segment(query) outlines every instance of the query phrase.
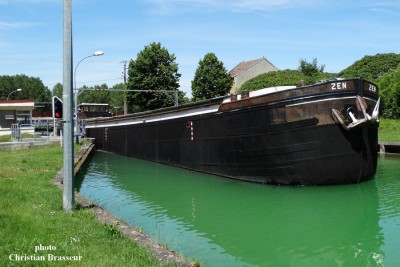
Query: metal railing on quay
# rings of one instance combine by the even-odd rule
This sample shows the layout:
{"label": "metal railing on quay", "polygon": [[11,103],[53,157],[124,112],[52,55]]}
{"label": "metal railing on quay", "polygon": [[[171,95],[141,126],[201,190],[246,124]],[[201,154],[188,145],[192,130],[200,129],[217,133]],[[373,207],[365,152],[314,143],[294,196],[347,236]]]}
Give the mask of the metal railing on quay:
{"label": "metal railing on quay", "polygon": [[[54,131],[50,131],[51,128],[48,121],[46,124],[23,124],[19,123],[13,124],[11,126],[11,136],[13,141],[22,142],[24,138],[24,141],[37,141],[42,140],[47,137],[47,141],[48,141],[50,136],[54,135]],[[24,136],[24,134],[28,134]],[[40,135],[37,134],[40,133]]]}

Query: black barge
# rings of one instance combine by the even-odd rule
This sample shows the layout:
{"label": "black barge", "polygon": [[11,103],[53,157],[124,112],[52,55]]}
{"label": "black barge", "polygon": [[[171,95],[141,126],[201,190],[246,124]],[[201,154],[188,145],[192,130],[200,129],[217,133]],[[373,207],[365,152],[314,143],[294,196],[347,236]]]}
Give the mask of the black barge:
{"label": "black barge", "polygon": [[379,95],[377,86],[366,79],[336,79],[302,87],[274,87],[184,105],[128,115],[86,120],[86,136],[95,138],[98,149],[155,162],[251,182],[296,185],[321,185],[351,183],[356,183],[374,178],[377,164]]}

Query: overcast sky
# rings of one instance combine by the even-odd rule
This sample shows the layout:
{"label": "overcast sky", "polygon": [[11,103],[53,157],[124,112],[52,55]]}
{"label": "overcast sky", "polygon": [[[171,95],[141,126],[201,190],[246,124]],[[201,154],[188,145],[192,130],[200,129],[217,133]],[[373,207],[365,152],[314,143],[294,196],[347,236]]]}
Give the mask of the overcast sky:
{"label": "overcast sky", "polygon": [[[338,72],[366,55],[374,55],[378,53],[400,53],[400,0],[394,0],[247,0],[73,0],[73,26],[74,66],[81,59],[98,50],[105,51],[104,56],[88,58],[81,63],[77,69],[76,81],[78,86],[106,83],[110,86],[122,82],[123,61],[134,59],[143,48],[153,42],[160,42],[170,53],[175,55],[182,76],[180,81],[181,89],[190,95],[191,82],[199,62],[207,52],[214,52],[229,71],[242,61],[265,57],[279,69],[297,69],[300,59],[305,59],[310,62],[316,57],[319,65],[324,64],[327,72]],[[62,68],[63,20],[63,0],[0,0],[0,75],[10,75],[21,74],[40,78],[49,89],[63,80]]]}

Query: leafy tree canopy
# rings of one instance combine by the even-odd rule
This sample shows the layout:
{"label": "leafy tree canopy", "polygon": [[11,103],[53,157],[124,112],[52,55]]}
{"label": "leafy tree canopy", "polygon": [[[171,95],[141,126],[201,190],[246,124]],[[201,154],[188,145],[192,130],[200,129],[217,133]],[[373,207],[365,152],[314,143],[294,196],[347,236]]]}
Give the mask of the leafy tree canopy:
{"label": "leafy tree canopy", "polygon": [[387,118],[396,119],[400,118],[400,63],[397,68],[393,71],[385,74],[380,78],[379,84],[381,100],[381,113],[383,117]]}
{"label": "leafy tree canopy", "polygon": [[301,59],[300,62],[298,69],[304,76],[309,77],[315,76],[324,71],[325,65],[318,66],[317,64],[317,60],[315,57],[312,62],[313,63],[308,62],[304,59]]}
{"label": "leafy tree canopy", "polygon": [[233,84],[233,80],[228,73],[227,69],[224,66],[223,62],[219,61],[217,57],[214,53],[207,53],[202,60],[199,61],[199,65],[195,73],[194,79],[192,82],[192,93],[194,101],[208,99],[228,94]]}
{"label": "leafy tree canopy", "polygon": [[[110,93],[110,97],[109,104],[113,111],[116,111],[123,112],[124,105],[124,101],[126,97],[127,93],[125,92],[115,91],[114,93],[111,89]],[[125,84],[121,83],[120,83],[113,86],[114,89],[127,89],[127,87]]]}
{"label": "leafy tree canopy", "polygon": [[381,76],[393,70],[397,67],[400,62],[400,54],[390,53],[384,54],[378,54],[374,56],[365,56],[361,59],[355,62],[350,66],[343,70],[337,74],[341,77],[350,78],[357,77],[361,77],[374,82],[377,82]]}
{"label": "leafy tree canopy", "polygon": [[[156,43],[154,42],[147,46],[140,52],[138,54],[136,60],[131,60],[129,66],[128,89],[151,90],[157,91],[150,93],[132,92],[127,95],[128,104],[133,105],[135,111],[142,111],[155,109],[174,105],[174,94],[161,92],[160,90],[178,91],[179,85],[179,80],[181,76],[178,72],[178,65],[175,61],[176,59],[174,54],[170,54],[166,48],[162,47],[160,43]],[[184,94],[183,92],[179,92],[179,100],[182,101]]]}
{"label": "leafy tree canopy", "polygon": [[90,89],[96,89],[94,90],[84,90],[90,88],[86,86],[81,87],[82,90],[78,97],[78,105],[81,103],[106,103],[110,104],[110,92],[105,90],[105,89],[109,89],[108,88],[107,84],[104,84],[100,85],[96,85],[92,88]]}
{"label": "leafy tree canopy", "polygon": [[304,75],[300,71],[296,70],[281,70],[279,71],[273,71],[259,75],[247,81],[242,85],[238,91],[239,93],[247,90],[249,91],[261,89],[269,87],[279,86],[294,85],[298,85],[302,79],[304,81]]}
{"label": "leafy tree canopy", "polygon": [[322,72],[314,73],[313,76],[305,76],[304,73],[299,70],[282,70],[278,71],[274,71],[259,75],[248,81],[244,83],[238,91],[239,93],[247,90],[249,91],[261,89],[269,87],[280,86],[300,85],[303,80],[305,85],[314,83],[323,80],[335,77],[337,75],[330,73],[326,73]]}
{"label": "leafy tree canopy", "polygon": [[0,99],[6,100],[9,94],[10,93],[20,88],[23,91],[16,92],[10,95],[10,99],[15,100],[33,100],[36,102],[50,102],[52,95],[50,91],[43,83],[39,78],[31,77],[21,74],[22,75],[6,76],[8,75],[0,76]]}
{"label": "leafy tree canopy", "polygon": [[57,96],[58,98],[62,99],[63,91],[63,85],[61,83],[57,83],[53,88],[52,93],[53,96]]}

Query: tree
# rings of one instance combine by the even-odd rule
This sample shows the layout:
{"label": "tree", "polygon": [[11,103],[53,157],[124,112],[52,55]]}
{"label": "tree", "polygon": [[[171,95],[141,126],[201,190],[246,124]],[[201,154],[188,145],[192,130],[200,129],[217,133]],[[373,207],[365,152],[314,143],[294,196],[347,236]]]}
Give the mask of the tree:
{"label": "tree", "polygon": [[306,76],[308,77],[312,77],[318,75],[318,73],[322,73],[324,71],[325,65],[322,65],[318,67],[316,58],[314,58],[311,64],[304,59],[301,59],[300,62],[298,69],[301,72]]}
{"label": "tree", "polygon": [[[123,114],[124,106],[124,100],[126,96],[127,93],[125,92],[118,91],[112,92],[114,91],[110,90],[110,96],[109,105],[113,112],[118,112],[118,114]],[[127,87],[125,84],[121,83],[120,83],[113,86],[113,89],[120,89],[124,90],[128,88]]]}
{"label": "tree", "polygon": [[289,85],[298,86],[303,80],[305,85],[313,84],[319,81],[324,80],[338,76],[333,73],[329,73],[319,72],[313,76],[305,76],[301,71],[297,70],[280,70],[259,75],[247,81],[239,88],[238,93],[242,92],[245,90],[251,91],[265,88],[269,87],[282,86],[291,86]]}
{"label": "tree", "polygon": [[[150,110],[174,105],[174,94],[161,92],[160,90],[165,90],[176,91],[179,87],[179,80],[181,76],[178,72],[178,65],[175,61],[176,59],[174,54],[170,54],[166,48],[162,47],[160,43],[153,42],[138,53],[136,60],[131,60],[129,66],[128,89],[151,90],[156,92],[143,93],[141,92],[134,92],[127,94],[127,100],[130,105],[133,105],[135,111],[139,111]],[[183,99],[184,93],[180,91],[179,98]]]}
{"label": "tree", "polygon": [[110,97],[110,92],[105,90],[109,88],[108,87],[106,83],[101,85],[95,85],[94,88],[96,90],[84,90],[86,89],[90,89],[86,86],[83,86],[81,92],[78,97],[78,105],[81,103],[109,103]]}
{"label": "tree", "polygon": [[53,96],[56,96],[60,98],[61,99],[62,99],[63,91],[63,85],[61,83],[57,83],[53,88],[52,93]]}
{"label": "tree", "polygon": [[208,99],[228,94],[232,86],[233,82],[233,78],[228,74],[227,70],[224,66],[223,62],[219,61],[214,53],[207,53],[202,60],[199,61],[199,65],[195,73],[194,79],[192,82],[192,95],[194,101]]}
{"label": "tree", "polygon": [[361,77],[374,82],[378,81],[380,77],[396,68],[400,62],[400,54],[390,53],[385,54],[377,54],[374,56],[365,56],[361,59],[355,62],[350,66],[340,72],[338,76],[346,78]]}
{"label": "tree", "polygon": [[48,88],[44,86],[43,82],[38,78],[33,77],[29,77],[23,74],[19,75],[9,76],[0,76],[0,98],[6,100],[9,93],[21,87],[22,91],[13,94],[11,99],[15,99],[20,100],[24,99],[33,100],[36,102],[50,102],[52,94]]}
{"label": "tree", "polygon": [[381,108],[382,117],[394,119],[400,118],[400,64],[397,69],[382,76],[379,82],[380,93],[381,99]]}

